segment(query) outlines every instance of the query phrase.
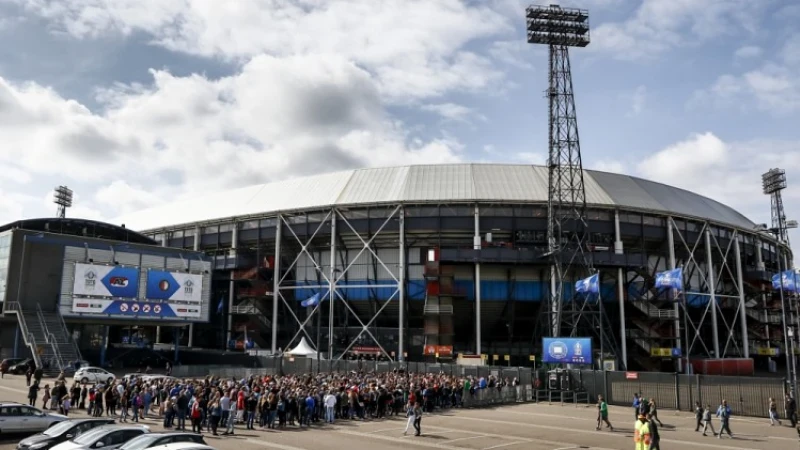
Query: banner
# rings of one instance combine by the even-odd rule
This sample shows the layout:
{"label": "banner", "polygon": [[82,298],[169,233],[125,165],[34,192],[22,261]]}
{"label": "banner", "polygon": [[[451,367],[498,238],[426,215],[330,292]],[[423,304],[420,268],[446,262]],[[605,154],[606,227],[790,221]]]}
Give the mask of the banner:
{"label": "banner", "polygon": [[592,345],[591,338],[562,338],[543,338],[543,363],[568,364],[592,364]]}
{"label": "banner", "polygon": [[599,293],[599,273],[591,276],[587,278],[577,281],[575,285],[575,289],[576,293]]}
{"label": "banner", "polygon": [[202,303],[202,286],[203,276],[196,274],[151,270],[147,272],[146,299],[157,300],[183,301],[185,302]]}
{"label": "banner", "polygon": [[82,296],[136,298],[138,291],[139,267],[129,267],[76,263],[73,287],[73,295]]}
{"label": "banner", "polygon": [[453,356],[453,346],[443,345],[424,345],[424,355],[429,356],[436,356],[434,355],[443,356]]}
{"label": "banner", "polygon": [[787,270],[781,273],[773,275],[772,279],[772,283],[773,289],[780,290],[782,285],[783,291],[797,292],[798,283],[797,282],[797,274],[792,270]]}
{"label": "banner", "polygon": [[659,289],[664,288],[682,290],[683,288],[683,277],[682,268],[676,268],[676,269],[659,272],[655,275],[655,288]]}
{"label": "banner", "polygon": [[201,318],[201,310],[200,306],[190,305],[180,305],[161,303],[115,300],[80,298],[73,298],[72,309],[73,313],[84,313],[130,317],[134,317],[142,319],[154,318],[155,319],[186,318],[197,319]]}

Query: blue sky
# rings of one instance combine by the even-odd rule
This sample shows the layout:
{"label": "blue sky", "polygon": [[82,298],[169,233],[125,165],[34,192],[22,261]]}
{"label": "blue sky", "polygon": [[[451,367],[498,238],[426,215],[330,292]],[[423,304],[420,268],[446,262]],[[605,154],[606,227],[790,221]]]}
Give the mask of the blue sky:
{"label": "blue sky", "polygon": [[[133,210],[209,191],[346,168],[400,164],[466,161],[541,163],[547,151],[546,50],[525,43],[524,2],[514,0],[361,1],[151,0],[0,0],[0,140],[0,221],[53,214],[48,192],[57,184],[67,184],[78,193],[72,215],[111,220]],[[585,167],[632,174],[695,190],[737,208],[756,222],[769,221],[769,200],[760,193],[760,174],[775,165],[787,169],[790,187],[785,193],[788,217],[800,218],[800,131],[797,126],[800,107],[800,35],[794,26],[800,18],[800,4],[778,0],[705,0],[701,9],[693,0],[576,0],[563,6],[589,7],[593,31],[591,46],[571,52],[578,118]]]}

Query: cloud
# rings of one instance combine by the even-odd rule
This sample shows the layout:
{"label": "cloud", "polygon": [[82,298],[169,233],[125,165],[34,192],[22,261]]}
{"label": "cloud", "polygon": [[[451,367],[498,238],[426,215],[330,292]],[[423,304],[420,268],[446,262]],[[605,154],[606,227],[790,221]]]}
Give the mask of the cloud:
{"label": "cloud", "polygon": [[[376,76],[341,57],[328,55],[286,57],[258,56],[243,65],[238,73],[213,80],[201,75],[179,76],[153,69],[151,85],[114,85],[101,92],[102,112],[93,112],[83,105],[33,83],[13,85],[0,77],[0,135],[4,137],[0,164],[11,164],[18,169],[5,175],[24,179],[24,174],[42,177],[58,174],[62,182],[86,186],[102,186],[95,195],[76,196],[76,209],[71,214],[89,217],[110,216],[163,201],[199,195],[205,192],[341,169],[402,164],[455,162],[461,160],[463,146],[450,136],[418,139],[385,110]],[[18,213],[21,206],[10,205]]]}
{"label": "cloud", "polygon": [[626,21],[603,23],[592,31],[592,44],[590,48],[596,52],[606,53],[617,59],[626,60],[652,59],[673,48],[695,45],[720,36],[739,33],[755,33],[765,5],[760,2],[753,2],[749,0],[706,0],[699,9],[696,0],[644,0],[632,16]]}
{"label": "cloud", "polygon": [[644,109],[646,105],[648,94],[646,86],[640,84],[634,91],[630,96],[630,100],[631,104],[630,109],[629,116],[637,116],[641,114]]}
{"label": "cloud", "polygon": [[413,98],[435,97],[454,90],[482,90],[501,81],[503,76],[487,58],[463,49],[469,42],[510,34],[515,29],[508,17],[480,3],[451,0],[430,1],[424,0],[345,0],[333,2],[237,0],[233,2],[193,0],[116,0],[75,0],[68,2],[57,0],[14,0],[28,11],[47,19],[56,31],[81,39],[102,38],[109,35],[130,35],[141,32],[151,36],[153,43],[169,50],[230,61],[246,61],[258,55],[285,57],[301,55],[334,54],[353,62],[373,75],[375,84],[384,97],[401,103]]}
{"label": "cloud", "polygon": [[737,49],[734,54],[735,58],[740,59],[744,59],[757,58],[763,54],[763,49],[757,46],[747,45]]}
{"label": "cloud", "polygon": [[800,82],[796,75],[800,65],[800,34],[795,34],[786,41],[777,58],[766,62],[758,68],[737,75],[731,74],[722,75],[708,88],[696,91],[688,103],[688,107],[704,107],[708,105],[724,109],[736,108],[744,112],[753,104],[757,110],[777,115],[791,114],[800,110]]}
{"label": "cloud", "polygon": [[468,107],[453,103],[443,103],[441,104],[434,104],[424,105],[420,108],[425,111],[433,112],[441,116],[445,119],[450,121],[470,123],[472,118],[485,121],[486,117],[480,114]]}

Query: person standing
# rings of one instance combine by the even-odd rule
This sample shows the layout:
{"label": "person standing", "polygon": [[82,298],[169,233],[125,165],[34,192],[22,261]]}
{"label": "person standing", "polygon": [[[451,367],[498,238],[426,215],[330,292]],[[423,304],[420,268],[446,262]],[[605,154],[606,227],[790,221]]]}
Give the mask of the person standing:
{"label": "person standing", "polygon": [[722,400],[722,404],[718,408],[716,415],[720,418],[721,424],[721,428],[717,438],[721,439],[724,432],[727,432],[730,438],[734,438],[729,426],[729,422],[732,411],[725,400]]}
{"label": "person standing", "polygon": [[329,391],[327,395],[324,398],[324,402],[326,413],[326,421],[332,424],[334,423],[335,415],[335,409],[337,401],[336,397],[333,392],[334,391]]}
{"label": "person standing", "polygon": [[702,408],[701,404],[698,400],[695,405],[695,409],[696,427],[695,432],[701,431],[700,430],[700,428],[703,422],[704,409]]}
{"label": "person standing", "polygon": [[785,397],[785,406],[787,417],[790,422],[792,427],[796,427],[798,422],[797,413],[797,406],[796,401],[788,392]]}
{"label": "person standing", "polygon": [[38,383],[35,383],[29,386],[28,397],[30,406],[34,406],[35,407],[36,400],[38,395],[38,391],[40,390]]}
{"label": "person standing", "polygon": [[635,450],[647,450],[649,446],[650,442],[650,437],[647,419],[647,417],[643,415],[639,415],[635,423],[634,428],[634,438]]}
{"label": "person standing", "polygon": [[235,425],[237,414],[237,401],[231,400],[229,404],[229,411],[226,430],[222,435],[233,435],[235,431]]}
{"label": "person standing", "polygon": [[638,393],[634,393],[633,402],[634,416],[638,423],[638,417],[640,414],[640,409],[641,401],[640,397]]}
{"label": "person standing", "polygon": [[598,395],[598,400],[597,407],[598,411],[597,422],[596,430],[600,430],[603,422],[605,423],[607,428],[609,428],[613,433],[614,429],[608,419],[608,406],[604,399],[602,395]]}
{"label": "person standing", "polygon": [[779,418],[777,408],[777,404],[774,398],[769,398],[768,408],[771,426],[775,426],[774,425],[777,420],[778,426],[782,425],[782,424]]}

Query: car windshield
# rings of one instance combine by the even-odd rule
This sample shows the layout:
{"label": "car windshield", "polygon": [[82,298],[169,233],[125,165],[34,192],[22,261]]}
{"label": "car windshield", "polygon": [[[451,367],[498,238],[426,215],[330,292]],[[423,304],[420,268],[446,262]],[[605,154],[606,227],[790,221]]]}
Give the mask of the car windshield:
{"label": "car windshield", "polygon": [[118,450],[136,450],[145,449],[149,447],[150,443],[161,436],[155,435],[151,436],[145,434],[132,439],[119,448]]}
{"label": "car windshield", "polygon": [[48,436],[55,437],[60,435],[64,433],[73,427],[76,423],[69,421],[63,421],[52,426],[42,433]]}
{"label": "car windshield", "polygon": [[90,430],[78,436],[77,438],[73,439],[73,442],[83,445],[91,444],[101,437],[107,433],[107,430],[100,428]]}

